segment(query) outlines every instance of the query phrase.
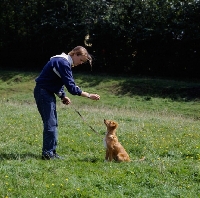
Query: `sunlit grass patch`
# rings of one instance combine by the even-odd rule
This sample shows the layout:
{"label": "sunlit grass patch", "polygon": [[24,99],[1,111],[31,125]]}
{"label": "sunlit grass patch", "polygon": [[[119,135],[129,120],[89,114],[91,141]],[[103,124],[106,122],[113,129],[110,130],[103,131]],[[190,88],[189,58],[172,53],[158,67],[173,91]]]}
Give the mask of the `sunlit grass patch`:
{"label": "sunlit grass patch", "polygon": [[[1,88],[7,83],[7,88],[0,90],[0,107],[1,111],[0,118],[1,133],[0,156],[0,197],[100,197],[191,197],[198,198],[200,193],[199,183],[200,179],[200,136],[199,132],[200,126],[199,122],[198,101],[185,102],[164,98],[134,95],[122,97],[109,91],[112,84],[111,77],[107,85],[103,77],[84,76],[77,80],[90,92],[97,89],[102,98],[98,102],[75,96],[68,95],[72,101],[71,106],[65,106],[57,99],[59,129],[59,142],[57,152],[66,159],[59,161],[41,161],[42,137],[42,123],[34,101],[32,90],[34,86],[33,76],[25,79],[26,75],[12,74],[9,79],[23,78],[15,83],[9,82],[4,78],[0,84]],[[106,131],[103,119],[112,119],[120,123],[117,132],[119,140],[126,149],[132,159],[131,163],[104,163],[105,149],[102,141]],[[83,79],[92,80],[93,87],[87,82]],[[75,110],[79,111],[85,120],[80,117]],[[93,127],[98,133],[93,132],[89,126]],[[113,83],[116,85],[118,81],[115,77]],[[102,90],[104,82],[106,89]]]}

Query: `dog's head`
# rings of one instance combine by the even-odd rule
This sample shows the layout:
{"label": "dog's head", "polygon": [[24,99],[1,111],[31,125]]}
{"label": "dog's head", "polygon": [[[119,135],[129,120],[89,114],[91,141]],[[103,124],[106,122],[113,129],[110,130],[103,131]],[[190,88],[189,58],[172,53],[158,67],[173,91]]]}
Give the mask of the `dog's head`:
{"label": "dog's head", "polygon": [[110,120],[108,120],[104,119],[104,122],[109,132],[109,130],[114,130],[118,127],[118,123],[114,121]]}

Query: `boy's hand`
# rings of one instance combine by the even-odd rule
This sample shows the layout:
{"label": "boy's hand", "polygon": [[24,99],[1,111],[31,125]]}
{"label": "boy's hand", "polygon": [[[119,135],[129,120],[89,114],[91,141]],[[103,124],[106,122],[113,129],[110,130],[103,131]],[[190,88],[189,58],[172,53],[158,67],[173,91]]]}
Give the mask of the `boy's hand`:
{"label": "boy's hand", "polygon": [[71,102],[71,100],[67,97],[63,97],[62,99],[62,103],[66,105],[70,104]]}

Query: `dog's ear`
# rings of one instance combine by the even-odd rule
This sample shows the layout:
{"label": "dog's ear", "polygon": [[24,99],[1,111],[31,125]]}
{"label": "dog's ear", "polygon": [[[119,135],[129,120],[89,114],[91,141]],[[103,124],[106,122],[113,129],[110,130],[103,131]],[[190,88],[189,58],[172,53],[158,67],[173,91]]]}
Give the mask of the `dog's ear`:
{"label": "dog's ear", "polygon": [[113,121],[111,121],[110,124],[111,127],[115,129],[116,128],[118,127],[118,123]]}

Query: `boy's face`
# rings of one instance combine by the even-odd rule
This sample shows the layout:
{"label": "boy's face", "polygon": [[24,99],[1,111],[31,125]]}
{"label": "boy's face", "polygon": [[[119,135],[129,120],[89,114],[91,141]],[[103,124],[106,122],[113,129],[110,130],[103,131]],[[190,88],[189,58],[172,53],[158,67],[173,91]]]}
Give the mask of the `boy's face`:
{"label": "boy's face", "polygon": [[84,63],[87,62],[87,57],[83,55],[78,55],[74,54],[71,58],[72,58],[74,66],[76,66]]}

